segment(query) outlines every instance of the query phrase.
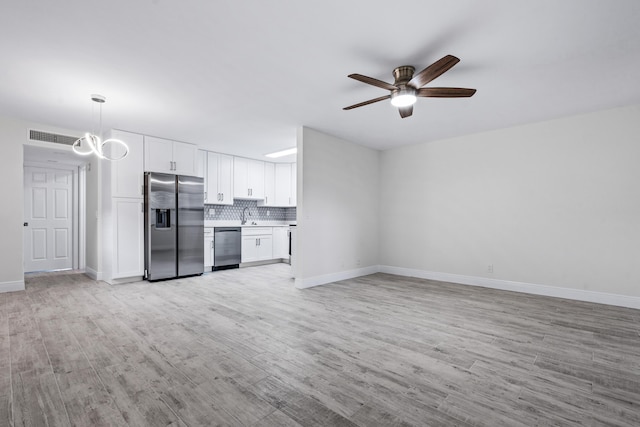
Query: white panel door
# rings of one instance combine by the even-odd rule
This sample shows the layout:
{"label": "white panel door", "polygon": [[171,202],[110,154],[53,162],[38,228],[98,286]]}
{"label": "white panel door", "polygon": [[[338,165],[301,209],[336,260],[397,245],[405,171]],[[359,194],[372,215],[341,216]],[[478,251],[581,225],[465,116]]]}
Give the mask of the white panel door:
{"label": "white panel door", "polygon": [[63,269],[70,269],[73,265],[72,236],[73,216],[72,208],[73,194],[73,171],[60,170],[31,167],[24,167],[24,221],[26,225],[24,229],[24,272]]}

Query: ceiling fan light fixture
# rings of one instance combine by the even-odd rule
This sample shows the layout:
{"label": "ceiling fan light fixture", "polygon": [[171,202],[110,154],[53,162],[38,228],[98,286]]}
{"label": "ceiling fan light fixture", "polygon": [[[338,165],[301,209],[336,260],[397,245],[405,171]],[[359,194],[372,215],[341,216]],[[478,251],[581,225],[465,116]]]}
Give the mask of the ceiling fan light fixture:
{"label": "ceiling fan light fixture", "polygon": [[391,104],[396,107],[406,107],[415,104],[417,98],[414,90],[408,89],[400,89],[391,94]]}

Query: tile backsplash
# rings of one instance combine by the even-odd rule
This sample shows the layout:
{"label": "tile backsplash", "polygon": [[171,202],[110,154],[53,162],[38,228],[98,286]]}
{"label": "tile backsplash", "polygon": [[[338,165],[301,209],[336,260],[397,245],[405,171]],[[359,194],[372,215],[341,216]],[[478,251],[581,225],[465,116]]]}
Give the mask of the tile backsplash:
{"label": "tile backsplash", "polygon": [[255,221],[296,221],[296,207],[290,207],[286,208],[280,207],[258,207],[256,200],[234,200],[234,205],[205,205],[205,220],[241,220],[243,208],[247,207],[250,214],[247,218],[248,222]]}

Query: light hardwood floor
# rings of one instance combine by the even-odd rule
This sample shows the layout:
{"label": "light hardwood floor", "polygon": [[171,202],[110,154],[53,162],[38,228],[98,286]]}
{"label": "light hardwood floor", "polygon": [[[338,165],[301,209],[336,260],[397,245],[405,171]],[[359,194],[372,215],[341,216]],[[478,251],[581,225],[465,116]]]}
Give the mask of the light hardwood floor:
{"label": "light hardwood floor", "polygon": [[294,289],[285,264],[218,272],[195,278],[153,283],[143,282],[113,286],[91,280],[77,272],[27,276],[27,291],[0,295],[0,426],[74,425],[79,426],[120,425],[153,426],[176,425],[301,426],[429,426],[640,425],[640,311],[586,303],[378,274],[302,291]]}

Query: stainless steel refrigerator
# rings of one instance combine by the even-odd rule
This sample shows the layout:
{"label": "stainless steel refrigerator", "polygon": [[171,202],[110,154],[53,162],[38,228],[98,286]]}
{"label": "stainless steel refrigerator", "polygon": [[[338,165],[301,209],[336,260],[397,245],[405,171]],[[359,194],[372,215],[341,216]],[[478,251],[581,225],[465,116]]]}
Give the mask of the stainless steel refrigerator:
{"label": "stainless steel refrigerator", "polygon": [[146,172],[145,177],[145,278],[151,281],[202,274],[204,270],[204,187],[203,178],[180,175]]}

